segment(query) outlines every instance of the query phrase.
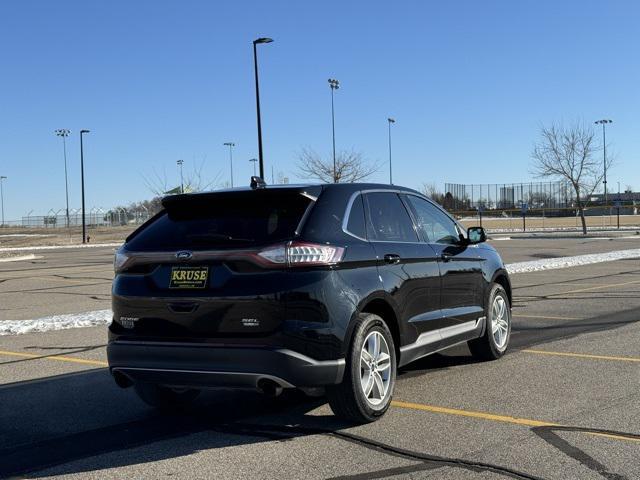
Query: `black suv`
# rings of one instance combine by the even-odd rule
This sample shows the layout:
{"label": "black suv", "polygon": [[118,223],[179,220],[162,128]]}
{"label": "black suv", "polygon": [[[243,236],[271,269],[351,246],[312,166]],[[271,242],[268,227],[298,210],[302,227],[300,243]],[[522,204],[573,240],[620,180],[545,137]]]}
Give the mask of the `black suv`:
{"label": "black suv", "polygon": [[486,359],[501,358],[508,346],[511,324],[511,289],[508,275],[499,254],[486,243],[483,229],[475,226],[466,231],[441,208],[416,191],[391,185],[355,184],[256,186],[248,188],[165,197],[162,211],[130,235],[116,254],[113,288],[113,321],[109,328],[108,360],[111,372],[120,387],[133,386],[144,402],[163,408],[189,403],[203,388],[220,387],[256,388],[274,394],[286,388],[324,387],[334,413],[359,422],[373,421],[384,413],[390,404],[398,367],[458,343],[467,342],[473,355]]}

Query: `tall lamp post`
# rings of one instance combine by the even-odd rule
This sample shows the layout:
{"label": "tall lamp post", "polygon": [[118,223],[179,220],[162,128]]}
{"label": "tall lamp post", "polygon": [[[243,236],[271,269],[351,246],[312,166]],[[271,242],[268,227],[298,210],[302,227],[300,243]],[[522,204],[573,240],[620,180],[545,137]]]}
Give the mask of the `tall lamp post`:
{"label": "tall lamp post", "polygon": [[393,184],[392,177],[392,158],[391,137],[391,126],[394,122],[395,124],[395,119],[391,118],[388,118],[388,135],[389,157],[389,178],[390,184]]}
{"label": "tall lamp post", "polygon": [[1,226],[4,227],[5,221],[4,214],[4,210],[3,189],[2,181],[8,178],[5,176],[0,176],[0,203],[2,216],[1,214]]}
{"label": "tall lamp post", "polygon": [[86,225],[85,202],[85,195],[84,172],[83,146],[83,135],[91,131],[84,129],[80,131],[80,143],[81,165],[81,190],[82,212],[82,243],[85,244],[87,239],[86,230]]}
{"label": "tall lamp post", "polygon": [[70,224],[69,215],[69,206],[68,183],[67,165],[66,148],[66,137],[72,132],[68,129],[59,129],[55,130],[55,135],[62,137],[63,141],[64,164],[65,180],[66,207],[66,225],[68,228]]}
{"label": "tall lamp post", "polygon": [[256,175],[256,164],[258,161],[259,160],[255,158],[251,158],[253,159],[248,160],[253,163],[253,171],[255,177]]}
{"label": "tall lamp post", "polygon": [[226,142],[222,145],[230,147],[229,148],[230,164],[230,171],[231,185],[232,189],[234,185],[233,178],[233,165],[232,150],[235,145],[235,143],[231,142]]}
{"label": "tall lamp post", "polygon": [[607,184],[607,169],[606,146],[606,125],[612,123],[612,120],[608,119],[603,119],[593,122],[596,124],[602,124],[603,142],[603,155],[604,177],[603,183],[604,185],[604,195],[605,207],[608,203]]}
{"label": "tall lamp post", "polygon": [[181,190],[181,194],[184,194],[184,190],[183,171],[183,165],[184,161],[180,159],[181,160],[177,160],[177,164],[179,168],[180,172]]}
{"label": "tall lamp post", "polygon": [[335,126],[334,103],[334,91],[339,89],[339,80],[329,78],[328,81],[331,91],[331,100],[332,122],[332,133],[333,155],[333,183],[337,183],[336,172],[336,160],[335,137]]}
{"label": "tall lamp post", "polygon": [[261,119],[260,109],[259,90],[258,61],[257,63],[257,45],[274,42],[271,38],[266,38],[262,37],[253,41],[254,67],[255,78],[256,100],[257,121],[258,139],[258,153],[259,161],[260,177],[264,180],[264,168],[263,155],[262,142]]}

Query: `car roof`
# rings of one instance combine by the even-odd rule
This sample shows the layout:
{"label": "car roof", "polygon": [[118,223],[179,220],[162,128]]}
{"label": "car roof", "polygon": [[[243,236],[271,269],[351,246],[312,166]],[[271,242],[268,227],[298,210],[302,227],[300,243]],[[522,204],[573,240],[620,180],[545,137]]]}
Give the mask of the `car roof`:
{"label": "car roof", "polygon": [[297,191],[315,196],[319,195],[324,190],[341,190],[349,192],[355,192],[365,190],[379,190],[404,191],[414,193],[420,193],[409,188],[396,185],[373,183],[346,183],[324,184],[285,184],[267,185],[263,187],[254,189],[248,186],[237,187],[203,192],[172,195],[163,198],[163,206],[189,198],[193,199],[198,198],[205,198],[209,196],[224,194],[233,194],[245,192],[256,192],[261,191],[265,192],[284,191]]}

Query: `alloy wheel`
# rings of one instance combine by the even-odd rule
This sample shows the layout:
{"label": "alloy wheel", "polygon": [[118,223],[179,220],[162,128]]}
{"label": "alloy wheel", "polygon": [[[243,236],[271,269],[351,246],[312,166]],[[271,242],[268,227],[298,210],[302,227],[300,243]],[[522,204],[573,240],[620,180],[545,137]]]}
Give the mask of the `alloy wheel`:
{"label": "alloy wheel", "polygon": [[493,336],[496,346],[499,350],[503,350],[506,346],[508,339],[510,316],[506,300],[500,295],[496,295],[492,304],[491,317],[491,323]]}
{"label": "alloy wheel", "polygon": [[391,374],[391,357],[388,344],[383,335],[377,331],[372,331],[366,338],[363,344],[361,351],[360,372],[361,370],[361,387],[365,397],[370,404],[374,406],[380,405],[385,399],[390,387],[392,375]]}

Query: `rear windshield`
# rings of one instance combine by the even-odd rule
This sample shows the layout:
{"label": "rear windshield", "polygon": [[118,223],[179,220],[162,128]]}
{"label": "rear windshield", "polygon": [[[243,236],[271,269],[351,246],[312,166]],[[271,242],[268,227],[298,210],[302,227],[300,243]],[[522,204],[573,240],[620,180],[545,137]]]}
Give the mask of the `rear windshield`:
{"label": "rear windshield", "polygon": [[292,238],[311,200],[298,192],[281,192],[257,191],[255,192],[236,192],[216,195],[188,197],[171,203],[167,209],[151,223],[133,235],[127,243],[127,248],[134,251],[159,251],[184,249],[197,250],[224,248],[243,248],[272,243]]}

